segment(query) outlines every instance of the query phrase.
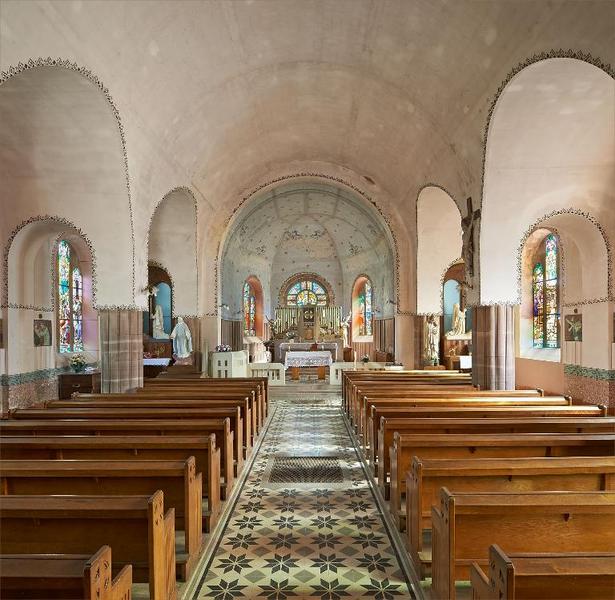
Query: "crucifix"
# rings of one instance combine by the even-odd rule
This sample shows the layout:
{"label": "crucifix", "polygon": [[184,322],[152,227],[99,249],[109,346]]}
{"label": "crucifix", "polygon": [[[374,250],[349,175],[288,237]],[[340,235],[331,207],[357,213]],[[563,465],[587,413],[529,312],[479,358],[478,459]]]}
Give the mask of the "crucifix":
{"label": "crucifix", "polygon": [[462,241],[463,239],[463,247],[462,249],[466,272],[466,281],[474,277],[474,230],[478,223],[481,217],[481,209],[473,209],[472,197],[467,197],[467,215],[462,219],[461,224],[463,232]]}

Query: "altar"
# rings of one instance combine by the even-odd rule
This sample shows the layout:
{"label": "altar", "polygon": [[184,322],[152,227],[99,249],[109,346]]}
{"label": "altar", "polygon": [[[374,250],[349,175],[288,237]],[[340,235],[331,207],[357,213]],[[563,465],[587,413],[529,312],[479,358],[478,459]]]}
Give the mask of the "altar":
{"label": "altar", "polygon": [[318,367],[318,380],[324,380],[326,373],[326,367],[330,367],[333,363],[332,355],[330,351],[320,351],[316,350],[308,351],[300,351],[288,350],[285,355],[284,366],[291,369],[291,378],[296,381],[300,379],[300,373],[299,369],[305,367]]}
{"label": "altar", "polygon": [[332,341],[312,342],[292,342],[277,340],[274,343],[274,349],[275,361],[285,364],[285,360],[286,354],[290,351],[302,351],[306,352],[311,350],[316,351],[329,351],[333,361],[334,362],[342,359],[343,339],[336,339]]}

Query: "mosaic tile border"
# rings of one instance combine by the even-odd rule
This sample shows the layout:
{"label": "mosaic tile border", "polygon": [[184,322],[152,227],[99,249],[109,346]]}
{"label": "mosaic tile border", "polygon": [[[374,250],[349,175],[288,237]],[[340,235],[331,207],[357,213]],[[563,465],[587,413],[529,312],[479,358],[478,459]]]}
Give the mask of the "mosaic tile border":
{"label": "mosaic tile border", "polygon": [[564,371],[565,375],[569,375],[587,378],[595,380],[606,381],[615,381],[615,370],[602,369],[571,364],[564,364]]}

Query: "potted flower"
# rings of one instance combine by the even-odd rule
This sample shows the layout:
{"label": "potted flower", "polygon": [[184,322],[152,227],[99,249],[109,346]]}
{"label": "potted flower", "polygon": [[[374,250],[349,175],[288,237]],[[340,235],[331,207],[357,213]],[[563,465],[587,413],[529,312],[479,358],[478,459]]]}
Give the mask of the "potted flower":
{"label": "potted flower", "polygon": [[73,354],[69,360],[70,367],[74,372],[79,373],[84,371],[87,363],[85,357],[81,354]]}
{"label": "potted flower", "polygon": [[231,346],[226,344],[220,344],[215,347],[215,352],[231,352],[232,350]]}
{"label": "potted flower", "polygon": [[362,356],[361,361],[365,364],[367,364],[370,360],[370,358],[368,354],[366,354]]}

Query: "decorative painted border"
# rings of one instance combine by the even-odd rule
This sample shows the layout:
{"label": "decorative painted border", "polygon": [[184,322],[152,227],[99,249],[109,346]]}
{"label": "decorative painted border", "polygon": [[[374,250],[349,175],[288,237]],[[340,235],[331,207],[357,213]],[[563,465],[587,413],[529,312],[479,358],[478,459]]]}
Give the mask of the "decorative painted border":
{"label": "decorative painted border", "polygon": [[[393,245],[395,272],[395,286],[396,308],[399,307],[400,301],[399,293],[400,283],[400,267],[399,248],[390,217],[385,213],[381,207],[374,199],[361,189],[343,179],[343,178],[316,172],[300,172],[292,174],[284,175],[260,184],[247,193],[233,209],[224,222],[225,228],[227,229],[232,219],[244,205],[250,199],[259,192],[266,188],[276,184],[281,183],[295,179],[306,178],[315,178],[333,182],[342,185],[358,194],[376,209],[378,213],[386,225],[386,230],[390,234]],[[408,311],[402,311],[397,309],[395,314],[402,315],[412,315],[415,313]],[[216,296],[216,305],[219,301],[218,294],[218,283],[216,278],[215,288]],[[220,258],[220,243],[215,257]],[[205,316],[217,316],[218,311],[216,307],[215,315],[206,314]]]}
{"label": "decorative painted border", "polygon": [[[95,309],[99,308],[96,302],[97,285],[96,264],[96,256],[93,244],[83,230],[79,228],[66,218],[62,217],[47,215],[38,215],[25,220],[12,231],[9,236],[4,250],[4,254],[3,258],[5,275],[2,290],[2,301],[1,308],[9,308],[33,310],[39,310],[43,312],[53,312],[55,304],[54,298],[55,296],[52,292],[51,303],[51,308],[43,308],[13,303],[9,303],[8,299],[9,295],[9,258],[11,245],[20,231],[32,223],[50,221],[71,229],[84,241],[90,252],[92,277],[92,304]],[[54,251],[51,258],[52,282],[53,278]],[[65,233],[61,233],[56,239],[59,240]]]}
{"label": "decorative painted border", "polygon": [[615,381],[615,370],[611,370],[598,368],[579,366],[581,365],[565,364],[564,367],[564,374],[569,375],[588,378],[596,380],[607,381]]}
{"label": "decorative painted border", "polygon": [[[589,53],[578,50],[560,48],[533,54],[515,65],[501,82],[493,97],[487,112],[485,124],[483,132],[480,192],[480,206],[484,218],[484,192],[487,148],[489,131],[494,112],[501,95],[512,79],[524,69],[532,64],[555,58],[571,58],[590,64],[600,69],[615,79],[615,70],[611,64],[593,56]],[[486,305],[507,304],[514,305],[514,302],[481,302],[481,282],[480,247],[478,257],[479,266],[478,271],[478,305]],[[480,243],[483,217],[479,220],[477,235]]]}
{"label": "decorative painted border", "polygon": [[314,272],[300,272],[292,275],[283,282],[278,293],[278,306],[282,307],[286,307],[286,294],[290,286],[304,279],[310,279],[314,280],[323,286],[329,299],[329,305],[335,305],[335,295],[332,287],[328,280]]}
{"label": "decorative painted border", "polygon": [[66,59],[49,57],[45,58],[40,57],[36,59],[30,59],[25,63],[19,62],[17,66],[10,66],[8,70],[0,72],[0,85],[4,84],[11,78],[27,70],[42,67],[57,67],[74,71],[83,76],[96,86],[104,95],[116,120],[122,148],[124,173],[127,193],[132,245],[132,295],[134,304],[136,291],[135,266],[136,244],[135,238],[134,217],[128,165],[128,157],[125,132],[119,111],[108,89],[92,71]]}
{"label": "decorative painted border", "polygon": [[[26,384],[51,379],[55,377],[59,374],[72,371],[69,366],[43,369],[23,373],[8,375],[4,374],[0,376],[0,386],[12,386]],[[96,367],[98,363],[91,363],[86,366]]]}
{"label": "decorative painted border", "polygon": [[[604,228],[597,219],[588,212],[580,209],[569,208],[552,211],[537,220],[527,229],[522,237],[517,250],[517,300],[516,304],[521,304],[522,296],[522,259],[524,247],[530,235],[541,226],[554,231],[561,243],[561,235],[555,228],[543,225],[544,221],[557,216],[566,214],[579,216],[584,218],[597,228],[603,239],[607,255],[607,297],[582,300],[576,302],[563,304],[563,306],[578,306],[615,300],[615,292],[611,291],[613,286],[612,275],[613,264],[612,249],[610,241]],[[565,274],[565,249],[562,244],[562,259],[560,263],[560,271],[561,277],[564,282],[564,290],[566,285]]]}
{"label": "decorative painted border", "polygon": [[[148,264],[159,266],[165,270],[173,282],[169,269],[149,259],[150,252],[149,250],[151,231],[155,216],[158,209],[167,198],[172,194],[176,192],[183,192],[189,195],[192,199],[194,206],[194,221],[195,243],[195,250],[194,255],[196,279],[196,296],[195,300],[197,313],[199,305],[199,285],[198,244],[198,203],[192,190],[186,186],[176,186],[170,190],[158,201],[151,214],[149,219],[146,236],[146,255],[148,260]],[[176,315],[173,310],[173,317],[181,316],[198,318],[198,315]]]}

